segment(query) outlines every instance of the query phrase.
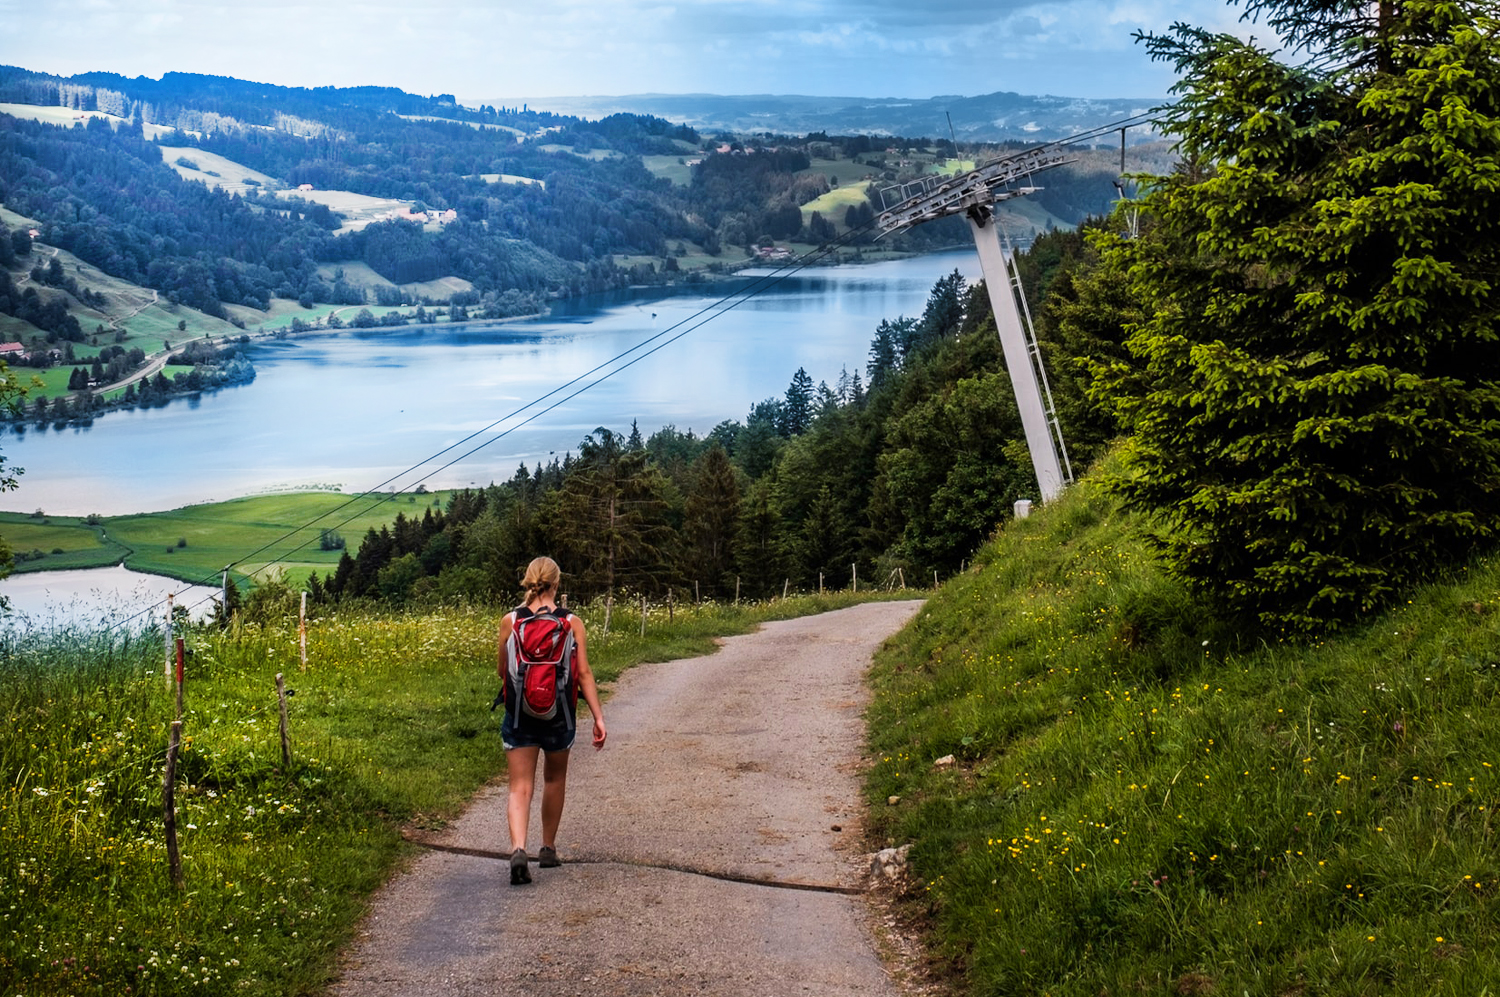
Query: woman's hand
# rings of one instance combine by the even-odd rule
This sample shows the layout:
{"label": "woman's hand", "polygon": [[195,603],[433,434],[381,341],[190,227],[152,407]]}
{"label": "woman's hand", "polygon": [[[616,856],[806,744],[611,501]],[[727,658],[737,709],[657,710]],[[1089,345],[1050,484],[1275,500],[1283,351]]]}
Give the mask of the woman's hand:
{"label": "woman's hand", "polygon": [[593,744],[596,750],[600,750],[604,747],[607,735],[606,729],[602,718],[596,716],[593,720]]}

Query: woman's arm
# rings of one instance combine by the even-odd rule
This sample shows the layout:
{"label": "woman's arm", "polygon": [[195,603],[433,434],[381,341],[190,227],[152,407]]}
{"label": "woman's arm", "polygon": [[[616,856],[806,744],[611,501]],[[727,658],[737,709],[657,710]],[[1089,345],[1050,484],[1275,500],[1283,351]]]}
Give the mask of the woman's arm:
{"label": "woman's arm", "polygon": [[572,616],[576,647],[575,663],[581,693],[589,708],[593,719],[593,744],[596,750],[603,748],[607,737],[607,733],[594,677],[588,661],[586,632],[583,622],[577,615]]}
{"label": "woman's arm", "polygon": [[502,619],[498,627],[497,652],[497,675],[503,678],[506,671],[506,644],[513,630],[513,613],[507,613]]}

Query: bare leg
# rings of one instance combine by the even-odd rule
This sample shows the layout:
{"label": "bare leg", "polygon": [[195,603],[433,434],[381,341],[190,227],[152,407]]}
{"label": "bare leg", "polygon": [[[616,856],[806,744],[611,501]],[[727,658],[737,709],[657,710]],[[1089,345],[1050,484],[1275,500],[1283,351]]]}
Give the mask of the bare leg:
{"label": "bare leg", "polygon": [[543,772],[544,783],[542,801],[542,845],[555,849],[557,833],[564,805],[566,777],[570,751],[547,752],[544,759]]}
{"label": "bare leg", "polygon": [[508,790],[508,808],[507,813],[512,849],[525,848],[531,805],[534,792],[535,773],[540,749],[535,747],[521,747],[507,750]]}

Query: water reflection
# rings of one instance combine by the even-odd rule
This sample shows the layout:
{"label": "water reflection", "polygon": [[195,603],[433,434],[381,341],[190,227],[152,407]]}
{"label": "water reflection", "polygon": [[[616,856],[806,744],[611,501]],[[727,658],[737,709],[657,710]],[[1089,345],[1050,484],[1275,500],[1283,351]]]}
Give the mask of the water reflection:
{"label": "water reflection", "polygon": [[166,596],[173,593],[177,605],[187,606],[197,618],[212,612],[211,599],[219,590],[117,567],[38,572],[15,574],[0,581],[0,595],[8,600],[11,610],[0,619],[0,629],[23,633],[43,633],[55,630],[116,627],[141,629],[164,621]]}

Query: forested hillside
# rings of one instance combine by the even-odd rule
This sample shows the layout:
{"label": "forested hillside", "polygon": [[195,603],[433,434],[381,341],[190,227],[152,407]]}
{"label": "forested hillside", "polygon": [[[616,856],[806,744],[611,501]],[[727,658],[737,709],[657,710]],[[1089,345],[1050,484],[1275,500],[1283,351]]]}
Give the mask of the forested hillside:
{"label": "forested hillside", "polygon": [[[986,147],[915,149],[910,141],[892,140],[889,153],[865,136],[707,136],[661,119],[620,113],[593,122],[515,108],[461,108],[449,96],[421,97],[386,88],[299,90],[214,77],[168,74],[159,81],[94,74],[65,79],[0,66],[0,103],[71,111],[67,126],[0,113],[0,203],[38,222],[41,241],[73,253],[87,263],[212,315],[224,316],[226,304],[266,310],[273,299],[350,304],[360,288],[336,287],[318,267],[360,262],[399,286],[454,276],[474,287],[461,302],[473,317],[504,317],[519,301],[677,278],[690,258],[700,270],[741,266],[760,244],[822,244],[869,220],[866,185],[894,182],[935,167],[944,155],[983,158]],[[1068,223],[1107,205],[1111,187],[1094,164],[1086,182],[1060,175],[1054,191],[1042,191],[1043,206]],[[301,188],[398,201],[406,214],[358,225]],[[186,154],[164,163],[161,147],[197,149],[276,182],[237,181],[233,192]],[[884,248],[917,250],[964,240],[963,226],[951,223],[903,235]],[[842,182],[856,191],[831,218],[801,210]],[[681,169],[681,184],[657,174]]]}

